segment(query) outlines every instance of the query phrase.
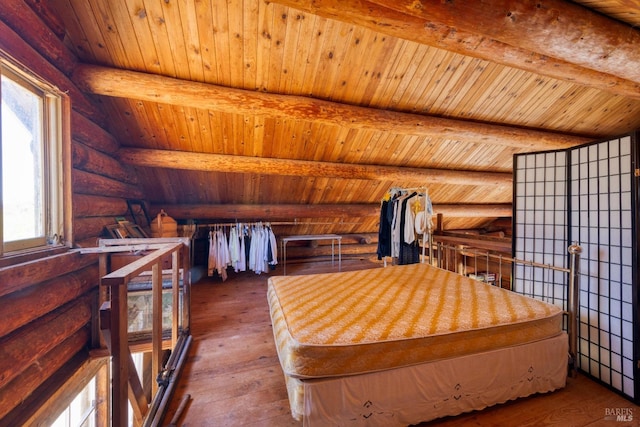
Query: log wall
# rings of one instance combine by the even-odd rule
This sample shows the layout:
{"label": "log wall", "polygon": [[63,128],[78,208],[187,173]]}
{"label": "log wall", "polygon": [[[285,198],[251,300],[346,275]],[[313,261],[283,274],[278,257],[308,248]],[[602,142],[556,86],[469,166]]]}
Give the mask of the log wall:
{"label": "log wall", "polygon": [[[20,425],[50,393],[58,387],[50,381],[65,381],[58,373],[68,371],[68,366],[82,366],[89,363],[87,350],[91,342],[91,325],[96,312],[99,277],[97,255],[81,255],[76,248],[61,252],[46,251],[39,255],[0,259],[0,314],[3,320],[0,326],[0,425]],[[128,215],[127,199],[142,199],[136,176],[129,166],[122,165],[114,156],[120,145],[106,128],[107,121],[97,104],[78,89],[71,81],[70,76],[78,60],[62,41],[63,31],[47,26],[59,21],[53,18],[43,21],[30,7],[34,2],[19,0],[4,0],[0,6],[0,50],[68,95],[72,113],[66,120],[71,132],[70,163],[73,169],[65,175],[71,181],[64,186],[72,190],[70,205],[72,216],[65,238],[75,247],[94,246],[105,225],[114,223],[114,217]]]}

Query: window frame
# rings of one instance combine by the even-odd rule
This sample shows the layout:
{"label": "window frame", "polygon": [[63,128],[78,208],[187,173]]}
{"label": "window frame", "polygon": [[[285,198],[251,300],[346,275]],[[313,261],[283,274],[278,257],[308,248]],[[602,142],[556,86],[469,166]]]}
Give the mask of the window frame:
{"label": "window frame", "polygon": [[82,391],[94,380],[93,384],[95,397],[94,406],[90,417],[95,421],[94,425],[100,426],[109,425],[110,409],[110,389],[111,365],[109,357],[90,358],[87,362],[69,368],[69,372],[56,377],[55,386],[44,387],[41,393],[35,392],[32,396],[35,400],[30,399],[29,404],[38,408],[33,412],[21,417],[13,419],[21,425],[52,425]]}
{"label": "window frame", "polygon": [[[4,242],[4,238],[1,239],[0,250],[0,258],[37,252],[48,249],[71,245],[71,173],[70,102],[68,96],[57,88],[18,63],[5,53],[0,50],[0,74],[10,78],[17,83],[40,96],[43,103],[42,139],[44,203],[43,236],[11,242]],[[0,149],[0,237],[3,237],[4,220],[2,198],[2,150]],[[0,148],[2,144],[2,136],[0,131]],[[3,126],[0,119],[0,130]]]}

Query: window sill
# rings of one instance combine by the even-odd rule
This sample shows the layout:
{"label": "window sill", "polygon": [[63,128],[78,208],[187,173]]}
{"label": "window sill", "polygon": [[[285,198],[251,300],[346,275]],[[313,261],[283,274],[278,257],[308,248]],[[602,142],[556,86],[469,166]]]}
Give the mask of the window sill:
{"label": "window sill", "polygon": [[14,265],[36,260],[63,253],[69,250],[69,247],[64,245],[52,245],[44,247],[22,250],[20,251],[8,252],[0,256],[0,268]]}

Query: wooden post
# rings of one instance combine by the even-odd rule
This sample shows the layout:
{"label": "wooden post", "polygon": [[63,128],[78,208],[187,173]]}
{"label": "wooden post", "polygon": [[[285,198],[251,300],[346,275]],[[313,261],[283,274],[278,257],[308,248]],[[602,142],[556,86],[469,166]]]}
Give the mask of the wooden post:
{"label": "wooden post", "polygon": [[456,255],[455,259],[457,260],[457,264],[456,269],[457,273],[461,275],[466,275],[465,260],[465,255],[463,254],[464,246],[462,245],[458,245],[455,252],[460,254],[460,255],[459,259]]}
{"label": "wooden post", "polygon": [[[152,318],[152,375],[156,376],[162,370],[162,283],[162,262],[160,259],[152,267]],[[152,396],[156,394],[158,390],[158,384],[154,381],[152,385]]]}
{"label": "wooden post", "polygon": [[[179,263],[181,251],[187,249],[183,247],[181,249],[172,253],[172,348],[176,347],[178,338],[180,322],[180,290],[179,273],[180,267]],[[186,270],[183,266],[183,289],[185,288],[184,283]]]}
{"label": "wooden post", "polygon": [[128,334],[127,327],[127,283],[125,282],[119,285],[111,287],[111,307],[109,319],[111,334],[112,376],[112,423],[116,426],[124,426],[128,425],[128,390],[129,368],[128,361],[129,353],[127,339]]}
{"label": "wooden post", "polygon": [[192,240],[185,238],[182,243],[188,247],[182,247],[182,260],[181,264],[183,273],[182,307],[182,321],[183,335],[188,335],[190,328],[190,321],[191,313],[190,309],[191,305],[190,301],[191,291],[191,248]]}
{"label": "wooden post", "polygon": [[[126,389],[125,398],[127,397],[131,404],[133,410],[134,420],[138,426],[141,424],[148,410],[148,401],[137,373],[135,365],[129,349],[128,342],[124,344],[126,354],[125,359],[116,361],[116,357],[113,346],[115,341],[123,341],[119,338],[116,338],[113,332],[111,323],[113,318],[113,299],[103,303],[100,309],[100,324],[103,336],[109,350],[112,356],[113,370],[112,397],[116,388],[115,383],[116,365],[121,366],[126,365],[127,371],[127,377],[125,383]],[[121,419],[121,414],[115,412],[117,409],[112,405],[111,420]],[[114,397],[111,401],[115,401]]]}

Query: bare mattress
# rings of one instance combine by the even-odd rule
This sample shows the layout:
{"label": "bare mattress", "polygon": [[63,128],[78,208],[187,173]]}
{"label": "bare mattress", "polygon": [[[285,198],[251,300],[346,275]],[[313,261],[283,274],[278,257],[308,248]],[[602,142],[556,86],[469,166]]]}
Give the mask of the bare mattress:
{"label": "bare mattress", "polygon": [[278,355],[285,374],[294,378],[317,378],[353,375],[413,365],[546,339],[562,333],[562,310],[558,307],[425,264],[414,264],[358,271],[298,276],[278,276],[269,278],[267,293]]}

